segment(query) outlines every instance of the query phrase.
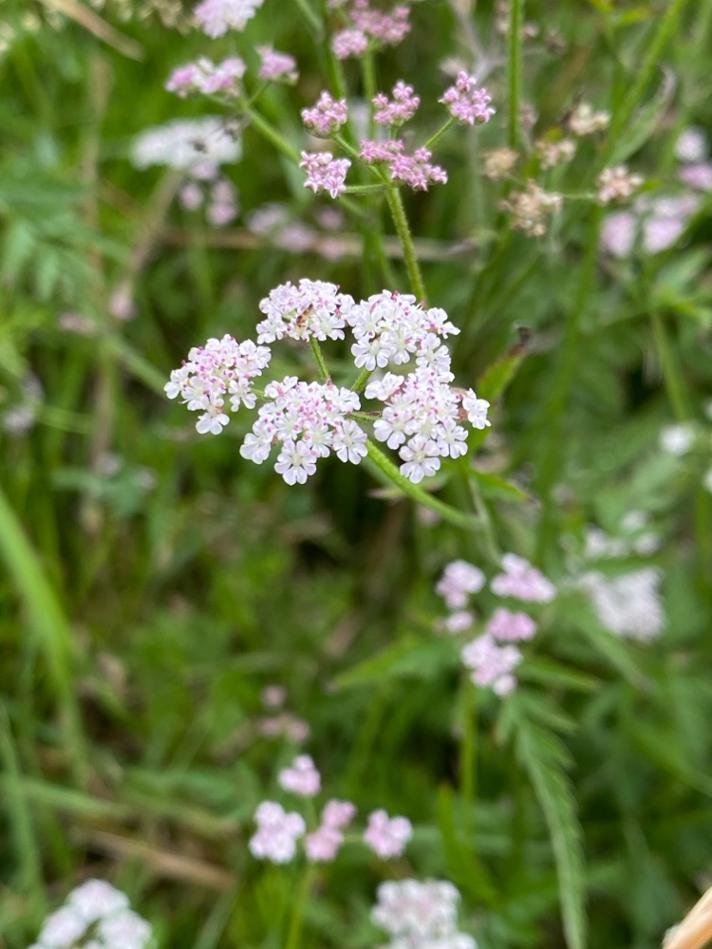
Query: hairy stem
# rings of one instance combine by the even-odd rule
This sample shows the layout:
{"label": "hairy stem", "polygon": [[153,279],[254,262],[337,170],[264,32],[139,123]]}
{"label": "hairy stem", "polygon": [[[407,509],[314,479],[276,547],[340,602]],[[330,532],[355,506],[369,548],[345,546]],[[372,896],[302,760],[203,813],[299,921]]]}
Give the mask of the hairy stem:
{"label": "hairy stem", "polygon": [[412,290],[418,301],[423,302],[427,301],[427,292],[424,284],[404,206],[402,200],[399,189],[390,183],[386,191],[386,196],[391,214],[402,248]]}

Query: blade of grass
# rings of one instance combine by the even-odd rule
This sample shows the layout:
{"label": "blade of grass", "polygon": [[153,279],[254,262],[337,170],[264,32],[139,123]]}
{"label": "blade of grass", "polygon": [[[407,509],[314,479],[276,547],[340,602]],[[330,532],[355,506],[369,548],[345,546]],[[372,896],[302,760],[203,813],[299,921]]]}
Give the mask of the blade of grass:
{"label": "blade of grass", "polygon": [[89,770],[81,717],[71,670],[72,632],[56,594],[45,576],[42,566],[5,494],[0,488],[0,559],[4,560],[8,572],[14,581],[17,593],[24,607],[45,658],[58,703],[66,753],[76,779],[82,784]]}

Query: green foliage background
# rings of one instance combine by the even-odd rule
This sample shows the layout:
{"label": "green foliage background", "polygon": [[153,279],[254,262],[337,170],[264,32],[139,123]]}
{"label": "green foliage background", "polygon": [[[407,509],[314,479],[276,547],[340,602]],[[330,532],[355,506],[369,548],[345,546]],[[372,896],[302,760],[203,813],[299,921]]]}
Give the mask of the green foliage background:
{"label": "green foliage background", "polygon": [[[473,490],[490,533],[430,524],[411,501],[379,488],[366,470],[326,463],[306,487],[288,488],[271,472],[238,457],[239,423],[218,439],[196,437],[190,417],[162,397],[162,382],[191,346],[217,334],[252,335],[259,300],[275,284],[304,275],[338,282],[355,296],[381,289],[382,280],[359,250],[336,261],[268,246],[234,248],[166,199],[174,182],[159,171],[138,172],[126,159],[132,136],[149,125],[206,111],[204,102],[176,100],[162,89],[170,68],[206,51],[215,59],[235,48],[253,65],[259,41],[293,52],[301,66],[298,86],[264,93],[263,110],[292,142],[302,144],[299,111],[326,85],[321,50],[298,2],[270,0],[242,35],[210,44],[198,33],[166,29],[156,15],[122,21],[110,6],[99,14],[141,50],[136,60],[69,19],[55,29],[49,3],[4,0],[0,21],[19,30],[0,61],[0,413],[31,399],[37,422],[26,434],[0,433],[1,831],[0,946],[31,944],[44,915],[86,873],[113,879],[153,924],[161,947],[281,947],[301,868],[264,868],[249,857],[250,816],[295,748],[254,736],[263,686],[278,681],[313,732],[308,744],[330,794],[411,817],[415,841],[395,868],[378,865],[354,847],[318,875],[305,914],[302,946],[358,949],[380,942],[367,917],[377,883],[388,874],[448,877],[463,893],[461,921],[482,947],[654,947],[709,881],[712,838],[711,716],[712,499],[700,486],[710,444],[680,463],[658,451],[659,428],[673,420],[698,419],[712,394],[709,200],[675,248],[657,256],[612,262],[596,253],[600,213],[592,201],[571,200],[548,237],[532,241],[511,231],[498,205],[506,187],[481,177],[481,150],[506,142],[509,100],[533,104],[542,130],[556,125],[581,98],[613,112],[610,134],[582,144],[576,160],[553,185],[566,193],[590,192],[601,165],[625,161],[645,175],[650,192],[675,190],[675,137],[690,124],[712,129],[709,84],[712,2],[527,1],[525,15],[541,32],[524,46],[520,91],[516,85],[516,53],[494,33],[492,2],[465,13],[495,64],[488,81],[499,115],[472,137],[457,129],[437,146],[451,183],[406,202],[416,239],[438,242],[423,267],[430,298],[462,327],[455,358],[462,382],[494,393],[493,433],[476,458],[477,476],[456,465],[437,482],[441,498],[465,507]],[[529,556],[559,582],[589,522],[617,534],[626,511],[643,510],[664,542],[653,560],[665,571],[666,632],[648,648],[622,641],[601,628],[582,596],[569,589],[547,610],[519,691],[505,702],[460,687],[457,650],[431,632],[439,607],[431,589],[444,564],[457,556],[487,564],[492,545]],[[442,59],[473,56],[453,2],[425,0],[415,5],[413,35],[377,60],[379,89],[402,77],[415,84],[424,104],[419,121],[430,130],[441,122]],[[245,214],[268,201],[285,202],[293,221],[313,221],[316,204],[298,172],[247,127],[241,161],[228,169],[244,213],[229,233],[244,234]],[[107,313],[110,294],[127,274],[135,275],[136,319],[120,324]],[[57,315],[70,309],[96,319],[100,332],[85,338],[61,330]],[[474,729],[473,759],[462,758],[461,732]],[[118,471],[103,474],[99,462],[108,451],[120,457]],[[360,75],[348,65],[350,94],[361,94]],[[41,396],[26,394],[28,372],[41,382]],[[396,282],[407,288],[401,260],[392,260]],[[40,17],[40,29],[22,31],[28,13]]]}

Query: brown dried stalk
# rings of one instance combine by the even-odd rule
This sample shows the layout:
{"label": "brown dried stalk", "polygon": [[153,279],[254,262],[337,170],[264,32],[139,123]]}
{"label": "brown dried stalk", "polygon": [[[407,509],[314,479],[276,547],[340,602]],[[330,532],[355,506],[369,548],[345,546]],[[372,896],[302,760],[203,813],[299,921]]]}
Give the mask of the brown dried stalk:
{"label": "brown dried stalk", "polygon": [[682,922],[671,930],[666,936],[663,943],[663,949],[702,949],[712,941],[712,887],[710,887],[690,911]]}

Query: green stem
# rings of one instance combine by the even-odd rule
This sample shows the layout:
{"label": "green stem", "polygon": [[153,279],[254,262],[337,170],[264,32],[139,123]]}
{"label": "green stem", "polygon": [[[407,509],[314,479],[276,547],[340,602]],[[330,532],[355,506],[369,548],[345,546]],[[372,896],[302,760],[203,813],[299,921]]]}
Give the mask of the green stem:
{"label": "green stem", "polygon": [[679,421],[685,421],[690,418],[691,412],[685,384],[681,368],[675,351],[669,340],[663,320],[659,312],[653,310],[651,317],[654,339],[665,385],[674,413]]}
{"label": "green stem", "polygon": [[447,521],[457,527],[470,530],[479,528],[477,520],[470,515],[465,514],[437,499],[401,474],[398,468],[371,440],[367,440],[368,457],[374,465],[388,481],[392,482],[402,493],[408,496],[414,501],[436,512]]}
{"label": "green stem", "polygon": [[310,339],[310,343],[322,380],[326,382],[331,378],[320,346],[318,341],[312,336]]}
{"label": "green stem", "polygon": [[427,298],[427,292],[423,280],[418,261],[412,236],[399,189],[393,185],[389,183],[386,192],[386,196],[391,214],[402,248],[412,290],[419,302],[425,302]]}
{"label": "green stem", "polygon": [[324,32],[324,27],[322,21],[312,8],[308,0],[296,0],[297,4],[304,15],[311,28],[320,40],[323,36]]}
{"label": "green stem", "polygon": [[455,119],[451,115],[445,122],[425,143],[425,147],[432,151],[433,147],[439,140],[455,123]]}
{"label": "green stem", "polygon": [[[475,741],[477,712],[476,695],[476,690],[468,675],[463,675],[461,683],[461,729],[459,775],[461,796],[467,807],[468,821],[474,808],[476,780],[475,769],[476,752]],[[468,824],[468,836],[472,829]]]}
{"label": "green stem", "polygon": [[355,392],[360,393],[364,389],[371,374],[371,369],[363,368],[350,388]]}
{"label": "green stem", "polygon": [[508,58],[509,62],[508,87],[508,143],[511,148],[517,149],[519,142],[519,118],[521,91],[522,57],[522,36],[524,0],[511,0],[510,13]]}
{"label": "green stem", "polygon": [[300,160],[300,155],[297,149],[276,129],[258,112],[246,103],[242,103],[245,113],[249,116],[251,123],[256,130],[283,154],[292,161],[298,164]]}
{"label": "green stem", "polygon": [[305,871],[299,888],[295,896],[293,903],[285,949],[298,949],[301,941],[301,933],[303,925],[304,910],[310,894],[314,871],[313,865],[309,865]]}
{"label": "green stem", "polygon": [[368,127],[369,137],[373,139],[375,131],[374,111],[372,101],[376,94],[376,81],[373,55],[369,49],[361,59],[361,67],[364,95],[367,101],[369,108]]}

